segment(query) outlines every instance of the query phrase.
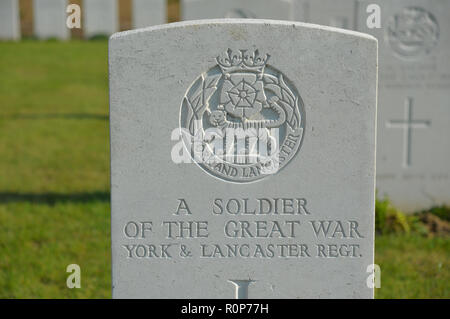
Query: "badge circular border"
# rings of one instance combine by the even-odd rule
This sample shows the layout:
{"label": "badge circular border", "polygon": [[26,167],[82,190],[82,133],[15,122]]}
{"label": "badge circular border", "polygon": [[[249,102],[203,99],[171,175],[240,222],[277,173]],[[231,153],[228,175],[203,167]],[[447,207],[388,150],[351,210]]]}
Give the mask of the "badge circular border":
{"label": "badge circular border", "polygon": [[[270,56],[268,54],[264,57],[259,56],[258,49],[250,55],[246,54],[247,50],[239,50],[238,55],[229,49],[224,58],[219,56],[216,58],[217,64],[196,78],[186,91],[182,101],[179,121],[181,136],[185,149],[190,155],[192,160],[209,175],[224,181],[239,183],[250,183],[266,178],[277,173],[287,165],[297,154],[303,142],[306,122],[304,103],[297,89],[281,71],[266,63]],[[285,121],[282,125],[284,139],[279,144],[276,154],[271,154],[278,160],[267,163],[239,164],[222,161],[210,163],[196,160],[192,150],[196,122],[200,124],[200,128],[204,134],[203,124],[206,120],[207,112],[211,111],[211,107],[217,108],[220,94],[225,80],[230,77],[227,72],[232,69],[236,71],[254,73],[258,74],[257,79],[263,82],[265,96],[269,96],[268,100],[283,108]],[[290,146],[285,146],[288,140]],[[202,151],[206,145],[202,145]],[[286,153],[286,148],[290,150]]]}
{"label": "badge circular border", "polygon": [[385,40],[396,55],[402,58],[411,59],[422,57],[428,55],[436,46],[439,40],[440,32],[439,25],[434,15],[428,11],[420,7],[413,6],[404,8],[401,12],[395,14],[388,19],[385,36]]}

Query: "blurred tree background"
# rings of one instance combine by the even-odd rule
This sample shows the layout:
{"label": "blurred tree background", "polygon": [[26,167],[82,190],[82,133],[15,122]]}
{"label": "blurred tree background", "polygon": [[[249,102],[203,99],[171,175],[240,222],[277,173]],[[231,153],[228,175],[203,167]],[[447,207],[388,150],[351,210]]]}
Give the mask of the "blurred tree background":
{"label": "blurred tree background", "polygon": [[[19,0],[21,27],[22,36],[27,37],[32,37],[33,33],[33,0]],[[131,0],[118,0],[119,10],[119,21],[120,31],[123,31],[131,29],[132,21],[131,13],[132,7]],[[173,22],[180,21],[179,0],[168,0],[167,5],[167,12],[168,22]],[[82,28],[80,29],[71,29],[72,37],[77,38],[82,38]],[[83,9],[82,0],[69,0],[68,4],[78,4]]]}

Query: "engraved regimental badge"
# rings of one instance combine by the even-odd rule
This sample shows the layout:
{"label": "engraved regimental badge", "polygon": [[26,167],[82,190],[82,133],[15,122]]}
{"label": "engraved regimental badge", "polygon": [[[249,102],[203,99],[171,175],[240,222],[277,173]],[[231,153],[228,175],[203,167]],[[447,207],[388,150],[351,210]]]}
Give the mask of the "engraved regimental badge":
{"label": "engraved regimental badge", "polygon": [[439,27],[437,21],[433,15],[422,8],[416,7],[409,7],[404,9],[400,13],[396,14],[389,19],[386,31],[386,40],[397,55],[404,58],[414,58],[426,55],[437,45],[439,37]]}
{"label": "engraved regimental badge", "polygon": [[254,181],[275,173],[289,162],[296,154],[302,143],[305,121],[304,107],[300,95],[292,84],[283,74],[268,63],[270,57],[268,54],[262,55],[258,51],[250,52],[246,50],[233,51],[229,48],[226,53],[216,58],[217,65],[200,75],[188,89],[183,99],[180,114],[180,126],[185,147],[189,151],[194,162],[208,173],[220,179],[241,183]]}

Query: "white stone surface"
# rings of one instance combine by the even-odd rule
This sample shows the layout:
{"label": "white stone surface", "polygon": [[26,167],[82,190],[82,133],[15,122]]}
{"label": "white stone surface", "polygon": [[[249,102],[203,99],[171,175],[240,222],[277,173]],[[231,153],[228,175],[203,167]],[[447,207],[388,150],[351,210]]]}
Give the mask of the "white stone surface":
{"label": "white stone surface", "polygon": [[0,40],[16,40],[20,39],[20,22],[19,11],[18,0],[0,0]]}
{"label": "white stone surface", "polygon": [[83,0],[83,9],[84,25],[83,23],[84,36],[88,38],[95,36],[104,35],[108,36],[119,30],[119,22],[118,5],[117,0]]}
{"label": "white stone surface", "polygon": [[66,25],[66,8],[68,4],[68,0],[33,0],[33,12],[34,34],[37,38],[41,39],[58,38],[56,39],[66,40],[70,38],[70,31]]}
{"label": "white stone surface", "polygon": [[[380,198],[385,195],[390,197],[395,205],[407,212],[411,212],[437,205],[450,204],[450,34],[450,0],[422,0],[374,1],[370,0],[360,3],[360,31],[372,34],[379,39],[380,51],[379,65],[380,69],[379,76],[377,174],[377,187]],[[367,15],[365,9],[368,3],[380,4],[381,10],[381,29],[368,29],[365,23]]]}
{"label": "white stone surface", "polygon": [[166,0],[133,0],[132,12],[133,22],[133,28],[141,28],[150,26],[154,25],[163,24],[167,22],[167,9]]}
{"label": "white stone surface", "polygon": [[[373,37],[359,33],[293,22],[244,19],[222,19],[183,22],[114,34],[109,42],[112,214],[112,281],[114,298],[232,298],[236,296],[254,298],[372,298],[374,291],[366,286],[367,266],[373,263],[374,235],[375,161],[377,43]],[[184,149],[179,137],[179,128],[189,128],[193,121],[205,129],[205,125],[228,123],[228,128],[253,123],[266,128],[275,121],[280,131],[279,136],[281,169],[273,174],[262,175],[262,164],[235,164],[233,157],[216,166],[203,163],[177,163],[172,160]],[[328,235],[316,235],[313,225],[319,230],[320,221],[330,226]],[[249,105],[242,107],[243,98],[256,95]],[[238,90],[242,100],[234,100],[234,90]],[[236,257],[230,257],[235,244],[237,248]],[[215,115],[226,114],[226,121]],[[239,83],[231,89],[230,82]]]}
{"label": "white stone surface", "polygon": [[357,5],[357,0],[311,0],[307,1],[301,0],[296,0],[302,2],[308,15],[307,22],[312,23],[347,29],[354,30],[355,26],[355,20]]}
{"label": "white stone surface", "polygon": [[183,20],[205,19],[218,18],[258,18],[284,20],[294,20],[294,7],[293,0],[181,0],[181,15]]}

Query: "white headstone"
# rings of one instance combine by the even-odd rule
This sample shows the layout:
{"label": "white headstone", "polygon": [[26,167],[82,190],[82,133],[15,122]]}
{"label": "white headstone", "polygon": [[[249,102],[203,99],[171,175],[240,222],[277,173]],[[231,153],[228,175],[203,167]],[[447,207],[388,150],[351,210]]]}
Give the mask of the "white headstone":
{"label": "white headstone", "polygon": [[367,267],[373,263],[374,229],[377,42],[372,36],[293,22],[244,19],[221,19],[183,22],[114,34],[109,43],[110,89],[113,298],[372,298],[374,290],[367,286]]}
{"label": "white headstone", "polygon": [[300,22],[308,23],[309,5],[308,1],[306,0],[291,0],[293,5],[293,11],[292,16],[293,14],[293,18],[292,20]]}
{"label": "white headstone", "polygon": [[302,16],[296,17],[296,20],[302,21],[302,18],[311,23],[335,27],[354,30],[355,26],[355,20],[358,0],[294,0],[303,10],[299,11],[304,14]]}
{"label": "white headstone", "polygon": [[167,22],[167,11],[166,0],[133,0],[132,10],[133,24],[133,28],[141,28],[150,26],[154,25],[163,24]]}
{"label": "white headstone", "polygon": [[[370,33],[378,38],[380,46],[379,75],[377,162],[377,188],[380,197],[388,195],[396,206],[406,211],[411,212],[450,202],[450,0],[421,0],[375,1],[369,0],[360,2],[359,25],[362,32]],[[372,3],[378,4],[381,9],[381,29],[369,29],[366,24],[367,17],[366,6]]]}
{"label": "white headstone", "polygon": [[117,0],[83,0],[83,12],[84,22],[83,26],[84,32],[84,36],[88,38],[95,36],[108,36],[119,30],[119,24],[118,5]]}
{"label": "white headstone", "polygon": [[15,40],[20,39],[20,24],[19,11],[18,0],[2,0],[0,3],[0,40]]}
{"label": "white headstone", "polygon": [[216,18],[260,18],[284,20],[294,20],[293,4],[293,0],[181,0],[181,15],[183,20],[205,19]]}
{"label": "white headstone", "polygon": [[40,39],[44,39],[55,38],[65,40],[70,38],[70,31],[66,25],[66,9],[68,4],[68,0],[33,0],[33,11],[34,33],[35,36]]}

